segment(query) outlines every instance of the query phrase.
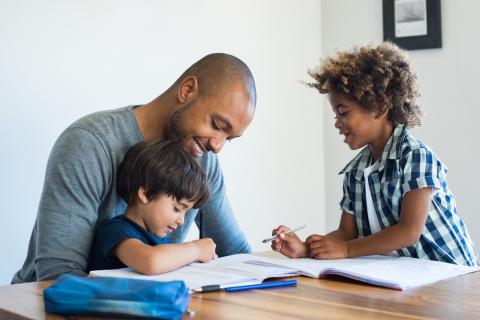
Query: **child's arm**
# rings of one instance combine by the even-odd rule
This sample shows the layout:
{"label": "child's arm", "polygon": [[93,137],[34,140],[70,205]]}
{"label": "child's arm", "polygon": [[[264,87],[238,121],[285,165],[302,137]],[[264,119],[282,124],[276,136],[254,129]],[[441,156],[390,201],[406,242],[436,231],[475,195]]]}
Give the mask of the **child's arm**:
{"label": "child's arm", "polygon": [[358,234],[357,229],[355,217],[354,215],[347,212],[343,211],[341,217],[340,223],[338,229],[331,232],[325,235],[334,239],[345,241],[351,240],[356,238]]}
{"label": "child's arm", "polygon": [[346,257],[348,253],[346,245],[347,245],[348,241],[356,238],[358,234],[355,216],[345,211],[343,211],[338,229],[331,232],[324,236],[316,234],[312,234],[306,239],[305,243],[308,249],[309,256],[318,259],[333,259]]}
{"label": "child's arm", "polygon": [[307,244],[309,248],[310,257],[318,259],[331,259],[361,256],[386,253],[411,245],[418,240],[424,228],[430,205],[433,192],[431,188],[422,188],[407,192],[402,201],[402,208],[399,222],[373,235],[367,237],[346,241],[339,240],[338,238],[332,238],[328,236],[315,238],[309,237]]}
{"label": "child's arm", "polygon": [[215,253],[215,244],[212,239],[206,238],[185,243],[171,244],[161,244],[154,246],[148,245],[137,239],[130,238],[121,242],[116,248],[114,253],[119,260],[124,264],[139,273],[150,275],[163,273],[171,271],[195,261],[207,262],[217,257]]}

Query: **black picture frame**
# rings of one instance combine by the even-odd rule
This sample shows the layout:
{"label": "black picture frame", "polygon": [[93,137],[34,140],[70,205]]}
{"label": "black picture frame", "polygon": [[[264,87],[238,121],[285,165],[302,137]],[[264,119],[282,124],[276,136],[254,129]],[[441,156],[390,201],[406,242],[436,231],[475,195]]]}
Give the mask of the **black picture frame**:
{"label": "black picture frame", "polygon": [[[383,0],[383,19],[384,41],[388,40],[398,45],[402,48],[409,50],[436,48],[442,48],[441,17],[441,5],[440,0]],[[396,15],[396,7],[398,11]],[[422,5],[425,4],[426,8]]]}

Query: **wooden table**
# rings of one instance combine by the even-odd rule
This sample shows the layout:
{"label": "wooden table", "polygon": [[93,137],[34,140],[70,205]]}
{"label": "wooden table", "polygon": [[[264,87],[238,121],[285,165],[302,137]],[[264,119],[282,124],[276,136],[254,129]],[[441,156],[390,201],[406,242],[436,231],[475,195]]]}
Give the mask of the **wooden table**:
{"label": "wooden table", "polygon": [[[400,291],[376,287],[336,277],[325,279],[314,279],[302,277],[295,277],[299,282],[297,287],[269,289],[232,293],[220,292],[197,294],[192,295],[189,309],[195,310],[195,319],[319,319],[447,319],[463,320],[468,319],[480,319],[480,271],[415,289]],[[50,281],[37,282],[0,287],[0,319],[64,319],[64,317],[44,314],[42,290],[50,285]],[[70,317],[69,319],[86,319],[82,317]]]}

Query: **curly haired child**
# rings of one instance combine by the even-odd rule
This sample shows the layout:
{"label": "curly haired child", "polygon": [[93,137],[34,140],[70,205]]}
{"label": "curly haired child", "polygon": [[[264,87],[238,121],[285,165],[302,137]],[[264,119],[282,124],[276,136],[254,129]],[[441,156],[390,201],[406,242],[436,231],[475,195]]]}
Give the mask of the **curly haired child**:
{"label": "curly haired child", "polygon": [[344,173],[343,194],[340,204],[342,213],[338,229],[324,235],[310,235],[304,243],[294,233],[284,234],[290,228],[280,225],[271,234],[281,236],[271,244],[273,249],[289,257],[311,257],[317,259],[332,259],[379,254],[392,254],[472,266],[478,264],[477,255],[465,224],[459,216],[454,198],[446,183],[447,169],[431,149],[411,135],[407,129],[420,125],[422,113],[416,99],[419,95],[414,71],[406,53],[390,42],[375,46],[366,46],[338,53],[333,57],[325,58],[317,69],[309,71],[314,80],[309,86],[328,96],[335,118],[335,126],[344,137],[344,142],[353,150],[364,148],[340,173]]}

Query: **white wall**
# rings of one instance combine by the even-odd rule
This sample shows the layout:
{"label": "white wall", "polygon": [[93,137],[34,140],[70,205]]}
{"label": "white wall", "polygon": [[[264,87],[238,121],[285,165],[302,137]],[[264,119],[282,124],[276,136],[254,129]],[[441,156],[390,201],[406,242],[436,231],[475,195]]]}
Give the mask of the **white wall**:
{"label": "white wall", "polygon": [[0,0],[0,98],[1,104],[0,127],[0,218],[0,285],[9,283],[12,275],[23,263],[42,187],[47,157],[54,142],[63,129],[80,116],[96,111],[149,101],[166,89],[191,63],[211,52],[227,52],[238,56],[250,66],[256,78],[259,95],[255,119],[243,138],[227,146],[221,156],[229,194],[239,222],[256,251],[268,248],[259,241],[269,234],[273,226],[282,223],[293,225],[309,223],[305,234],[324,227],[323,205],[324,201],[322,123],[321,97],[296,81],[306,79],[305,68],[316,63],[321,53],[321,10],[319,1],[268,0],[258,1],[186,0],[182,1],[112,0],[68,1]]}
{"label": "white wall", "polygon": [[[249,0],[238,2],[217,0],[151,1],[106,1],[0,0],[0,98],[2,102],[0,120],[0,284],[6,284],[23,262],[41,191],[45,166],[50,149],[60,132],[78,117],[95,111],[148,101],[163,91],[192,62],[211,52],[229,52],[242,58],[251,68],[256,78],[259,97],[255,119],[243,138],[227,146],[221,156],[230,198],[239,221],[255,250],[267,249],[259,242],[276,225],[282,223],[292,225],[309,224],[303,235],[331,230],[338,224],[338,202],[341,196],[341,177],[336,174],[355,154],[344,145],[333,126],[333,115],[321,96],[313,90],[303,87],[297,80],[307,80],[304,70],[317,64],[319,56],[356,45],[382,41],[381,0],[325,0],[321,1]],[[480,65],[478,61],[479,44],[475,41],[480,22],[474,15],[480,10],[480,2],[467,1],[442,1],[443,49],[412,51],[422,90],[422,104],[427,114],[423,127],[413,130],[414,134],[432,147],[449,167],[449,184],[457,198],[460,211],[479,249],[480,233],[476,202],[480,172],[474,168],[480,153],[475,126],[480,110],[475,94]]]}
{"label": "white wall", "polygon": [[[442,20],[443,48],[437,49],[409,51],[418,75],[422,95],[421,104],[426,114],[422,127],[412,130],[413,134],[431,147],[449,168],[448,183],[456,198],[460,214],[464,219],[476,245],[477,252],[480,247],[480,219],[478,201],[480,170],[476,169],[480,154],[480,146],[477,127],[480,116],[480,103],[477,95],[480,71],[478,32],[480,28],[480,21],[477,17],[480,7],[480,2],[469,0],[464,1],[442,1]],[[382,20],[382,0],[322,0],[322,48],[324,54],[331,54],[340,49],[348,49],[354,46],[383,41]],[[330,230],[338,226],[339,216],[338,203],[341,197],[342,177],[336,174],[357,152],[351,151],[343,144],[338,132],[333,126],[333,114],[326,100],[324,106],[324,138],[326,157],[325,167],[326,201],[326,230]]]}

